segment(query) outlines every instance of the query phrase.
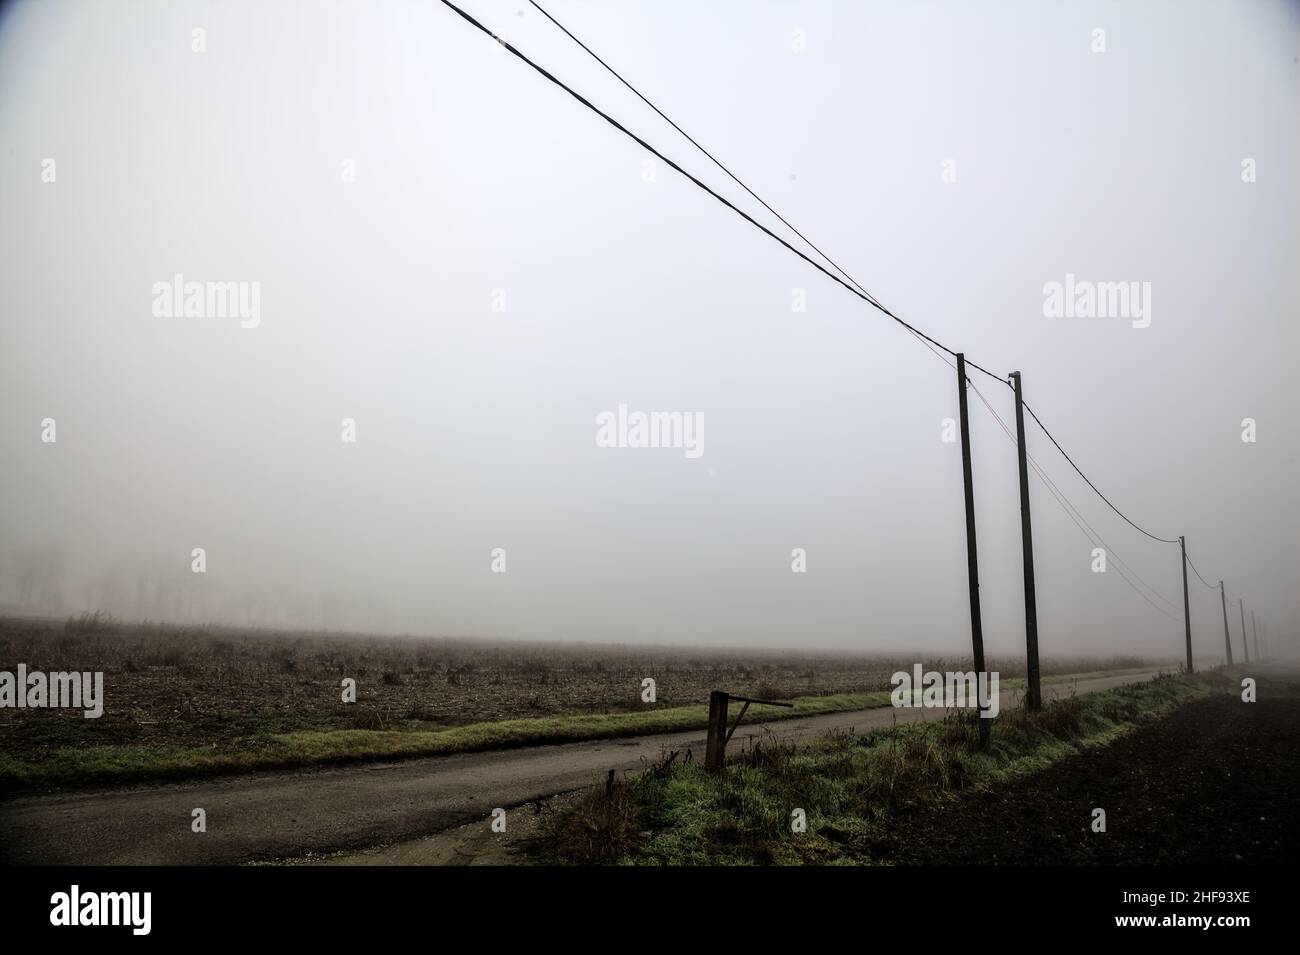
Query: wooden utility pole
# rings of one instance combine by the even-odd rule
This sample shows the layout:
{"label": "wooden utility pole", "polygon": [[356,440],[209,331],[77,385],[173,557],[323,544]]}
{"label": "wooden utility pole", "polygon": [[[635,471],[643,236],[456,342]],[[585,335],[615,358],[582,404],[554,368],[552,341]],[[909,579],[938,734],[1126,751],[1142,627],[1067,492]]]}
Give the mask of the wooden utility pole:
{"label": "wooden utility pole", "polygon": [[1257,661],[1261,660],[1257,625],[1254,613],[1252,609],[1252,632],[1254,640]]}
{"label": "wooden utility pole", "polygon": [[1015,394],[1021,513],[1027,660],[1027,689],[1026,704],[1030,710],[1041,709],[1041,689],[1038,644],[1035,577],[1034,572],[1026,439],[1024,419],[1021,375],[1017,370],[1009,373],[1013,381]]}
{"label": "wooden utility pole", "polygon": [[[968,565],[968,581],[974,665],[977,676],[985,671],[985,666],[979,588],[975,516],[968,414],[966,365],[963,353],[957,353],[956,357],[964,490]],[[982,713],[978,716],[980,748],[986,747],[990,730]]]}
{"label": "wooden utility pole", "polygon": [[1193,665],[1190,623],[1186,549],[1184,536],[1180,536],[1179,540],[1182,557],[1182,573],[1184,596],[1185,631],[1186,647],[1186,667],[1189,674],[1194,672]]}
{"label": "wooden utility pole", "polygon": [[1244,598],[1239,601],[1239,607],[1241,614],[1241,622],[1243,634],[1243,644],[1245,663],[1249,664],[1250,660],[1249,651],[1249,644],[1245,629],[1244,608]]}
{"label": "wooden utility pole", "polygon": [[1226,598],[1223,581],[1220,581],[1221,600],[1223,615],[1225,638],[1226,660],[1226,666],[1233,666],[1233,660],[1226,614]]}

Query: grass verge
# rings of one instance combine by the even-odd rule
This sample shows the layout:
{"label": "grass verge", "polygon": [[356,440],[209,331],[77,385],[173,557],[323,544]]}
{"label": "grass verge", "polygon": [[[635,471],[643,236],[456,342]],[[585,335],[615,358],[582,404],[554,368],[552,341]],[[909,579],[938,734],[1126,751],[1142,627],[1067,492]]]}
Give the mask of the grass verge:
{"label": "grass verge", "polygon": [[[698,705],[605,714],[525,718],[472,724],[435,731],[359,729],[256,734],[233,742],[206,747],[169,744],[127,744],[92,746],[55,746],[36,754],[0,753],[0,792],[83,787],[193,778],[212,775],[406,758],[706,729],[708,705]],[[801,697],[790,700],[793,709],[752,707],[745,717],[748,724],[800,717],[889,706],[889,690],[864,693]],[[1063,683],[1099,676],[1112,676],[1130,671],[1103,671],[1052,678],[1044,683]],[[1023,678],[1003,681],[1004,688],[1023,687]]]}
{"label": "grass verge", "polygon": [[[668,761],[646,772],[588,792],[556,820],[538,852],[546,862],[699,865],[738,864],[870,864],[871,834],[888,824],[891,816],[919,803],[955,799],[959,792],[1037,771],[1086,747],[1102,745],[1186,702],[1227,690],[1231,681],[1221,674],[1163,676],[1149,682],[1059,699],[1034,714],[1022,708],[1007,710],[994,723],[988,750],[977,747],[977,719],[970,714],[953,715],[941,721],[909,724],[862,735],[834,733],[804,747],[770,737],[729,756],[725,773],[709,774],[699,765]],[[796,809],[806,817],[806,832],[791,831]]]}
{"label": "grass verge", "polygon": [[[184,778],[193,776],[438,755],[493,749],[704,729],[707,724],[708,706],[690,706],[610,714],[528,718],[473,724],[436,731],[341,730],[259,734],[222,747],[205,748],[170,745],[129,744],[91,747],[59,747],[39,758],[0,754],[0,790],[9,790]],[[792,709],[778,709],[757,718],[778,719],[889,706],[889,692],[797,698]]]}

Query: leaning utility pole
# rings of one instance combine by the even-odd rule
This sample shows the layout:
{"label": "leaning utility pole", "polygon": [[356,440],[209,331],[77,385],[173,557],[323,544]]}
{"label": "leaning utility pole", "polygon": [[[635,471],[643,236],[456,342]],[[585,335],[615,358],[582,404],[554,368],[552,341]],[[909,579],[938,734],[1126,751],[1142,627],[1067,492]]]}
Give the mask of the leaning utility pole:
{"label": "leaning utility pole", "polygon": [[1186,645],[1186,667],[1189,674],[1193,672],[1193,664],[1190,627],[1190,620],[1188,586],[1186,549],[1184,536],[1180,536],[1179,540],[1182,556],[1182,573],[1184,596],[1185,631]]}
{"label": "leaning utility pole", "polygon": [[[968,417],[966,363],[963,353],[956,353],[959,405],[968,561],[968,583],[973,647],[974,665],[977,676],[985,672],[985,668],[979,588],[975,516],[973,493],[972,468]],[[981,713],[977,718],[979,725],[979,737],[981,749],[987,745],[989,730],[987,722]]]}
{"label": "leaning utility pole", "polygon": [[1245,663],[1249,664],[1250,660],[1249,651],[1249,644],[1245,629],[1244,608],[1244,598],[1238,602],[1241,615],[1241,622],[1243,634],[1243,643]]}
{"label": "leaning utility pole", "polygon": [[1226,614],[1226,598],[1223,581],[1221,579],[1220,586],[1225,636],[1226,660],[1226,666],[1233,666],[1233,659],[1229,636],[1228,626]]}
{"label": "leaning utility pole", "polygon": [[1027,690],[1026,703],[1029,710],[1041,709],[1041,691],[1038,644],[1035,577],[1034,572],[1026,440],[1023,407],[1021,372],[1013,371],[1009,374],[1013,381],[1015,394],[1022,534],[1023,565],[1027,652]]}
{"label": "leaning utility pole", "polygon": [[1252,609],[1252,632],[1254,640],[1257,661],[1261,660],[1258,632],[1254,611]]}

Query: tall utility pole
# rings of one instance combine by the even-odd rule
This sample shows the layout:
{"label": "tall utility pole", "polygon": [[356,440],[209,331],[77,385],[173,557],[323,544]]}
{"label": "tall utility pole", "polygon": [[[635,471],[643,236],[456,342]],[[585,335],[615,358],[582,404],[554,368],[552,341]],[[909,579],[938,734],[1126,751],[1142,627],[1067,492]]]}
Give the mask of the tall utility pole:
{"label": "tall utility pole", "polygon": [[1223,581],[1220,581],[1221,600],[1223,615],[1225,638],[1226,660],[1226,666],[1233,666],[1233,659],[1226,614],[1226,598]]}
{"label": "tall utility pole", "polygon": [[1252,632],[1254,640],[1257,661],[1261,659],[1260,655],[1260,651],[1258,633],[1254,611],[1252,609]]}
{"label": "tall utility pole", "polygon": [[1041,693],[1036,606],[1036,594],[1033,555],[1026,440],[1023,407],[1021,374],[1014,370],[1009,374],[1013,381],[1015,394],[1022,533],[1023,567],[1027,652],[1027,690],[1026,703],[1029,710],[1041,709]]}
{"label": "tall utility pole", "polygon": [[1249,651],[1249,644],[1245,629],[1244,608],[1244,598],[1239,601],[1239,609],[1241,613],[1241,623],[1243,634],[1243,643],[1245,663],[1249,664],[1250,660]]}
{"label": "tall utility pole", "polygon": [[[975,517],[968,415],[966,366],[964,353],[957,353],[957,379],[959,395],[959,405],[968,561],[968,583],[973,647],[974,665],[977,674],[984,673],[985,667],[979,587]],[[979,724],[979,737],[981,749],[987,745],[989,731],[988,722],[981,714],[977,719]]]}
{"label": "tall utility pole", "polygon": [[1184,603],[1186,650],[1186,667],[1189,674],[1194,672],[1193,665],[1190,626],[1190,620],[1188,586],[1186,549],[1184,536],[1180,536],[1179,539],[1182,556],[1182,573],[1184,596]]}

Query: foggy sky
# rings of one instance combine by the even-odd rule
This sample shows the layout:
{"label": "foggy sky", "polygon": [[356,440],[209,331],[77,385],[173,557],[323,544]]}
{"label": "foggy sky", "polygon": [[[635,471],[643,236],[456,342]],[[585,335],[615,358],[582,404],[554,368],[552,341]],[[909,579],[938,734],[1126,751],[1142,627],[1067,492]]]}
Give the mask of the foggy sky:
{"label": "foggy sky", "polygon": [[[955,374],[913,337],[664,166],[645,181],[646,152],[436,2],[19,2],[4,8],[0,44],[0,610],[65,614],[100,608],[120,615],[466,636],[936,652],[970,648],[960,445],[941,441],[942,419],[957,416]],[[1296,269],[1300,259],[1297,6],[1278,3],[550,3],[547,8],[899,315],[998,374],[1022,370],[1027,398],[1080,466],[1121,509],[1162,538],[1186,534],[1196,567],[1268,622],[1278,651],[1300,623],[1297,484]],[[1107,573],[1092,573],[1092,544],[1031,474],[1041,642],[1043,654],[1182,653],[1179,550],[1143,537],[1105,507],[1036,429],[1029,450],[1112,550]],[[986,646],[1015,653],[1025,639],[1015,447],[973,393],[969,394]],[[524,1],[464,0],[467,10],[784,237],[782,226]],[[705,453],[596,446],[596,417],[619,408],[701,414]],[[1043,285],[1078,280],[1151,282],[1151,322],[1043,316]],[[199,282],[260,282],[260,321],[155,316],[153,286],[178,274]],[[1223,652],[1219,597],[1192,579],[1193,636],[1198,656]],[[1115,552],[1177,607],[1158,613],[1118,576]],[[974,381],[1014,430],[1010,390],[978,374]],[[192,548],[206,548],[207,574],[190,574]],[[791,573],[792,549],[805,548],[808,573]],[[341,419],[356,419],[356,443],[340,440]],[[1244,417],[1257,420],[1258,441],[1242,443]],[[507,573],[491,572],[493,548],[507,552]],[[44,418],[56,420],[57,443],[41,442]],[[1255,159],[1257,182],[1242,182],[1242,159]],[[42,573],[23,598],[20,577]]]}

